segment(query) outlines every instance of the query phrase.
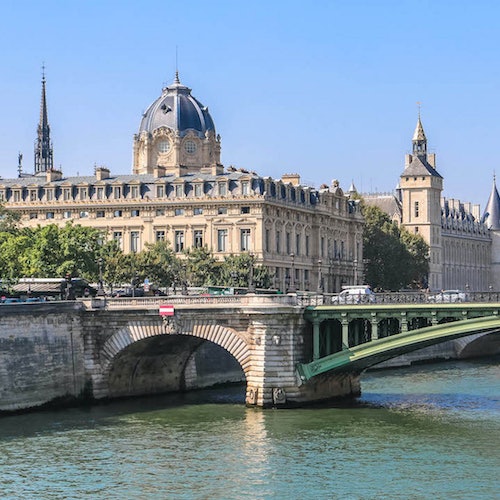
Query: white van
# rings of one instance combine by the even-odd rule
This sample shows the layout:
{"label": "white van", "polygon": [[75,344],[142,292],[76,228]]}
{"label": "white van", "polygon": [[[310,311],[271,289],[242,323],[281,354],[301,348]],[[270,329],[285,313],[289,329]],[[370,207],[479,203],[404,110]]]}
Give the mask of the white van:
{"label": "white van", "polygon": [[343,291],[337,295],[332,297],[332,304],[350,304],[371,303],[375,302],[375,294],[368,285],[361,285],[357,286],[352,286],[344,287]]}

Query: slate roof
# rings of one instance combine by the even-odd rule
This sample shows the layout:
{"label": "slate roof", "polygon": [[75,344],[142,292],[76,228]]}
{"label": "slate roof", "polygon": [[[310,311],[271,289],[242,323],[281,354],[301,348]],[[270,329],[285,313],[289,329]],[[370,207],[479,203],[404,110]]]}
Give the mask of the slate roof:
{"label": "slate roof", "polygon": [[500,229],[500,197],[496,186],[496,182],[494,178],[493,183],[492,190],[483,214],[482,221],[489,229],[496,230]]}
{"label": "slate roof", "polygon": [[215,126],[207,108],[191,95],[191,89],[181,84],[177,73],[173,84],[164,88],[161,96],[152,103],[143,115],[139,130],[139,134],[144,131],[151,133],[155,130],[163,126],[173,130],[183,136],[189,130],[197,131],[202,138],[208,130],[215,132]]}
{"label": "slate roof", "polygon": [[427,176],[429,175],[441,178],[443,177],[438,173],[436,169],[431,166],[426,160],[422,158],[417,156],[413,156],[411,162],[407,168],[403,171],[402,176],[420,176],[424,175]]}

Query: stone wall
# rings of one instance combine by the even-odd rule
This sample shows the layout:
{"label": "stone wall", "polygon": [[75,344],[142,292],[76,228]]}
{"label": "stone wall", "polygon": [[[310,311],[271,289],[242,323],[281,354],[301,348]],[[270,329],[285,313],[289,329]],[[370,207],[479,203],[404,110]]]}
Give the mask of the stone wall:
{"label": "stone wall", "polygon": [[72,303],[50,304],[22,304],[2,305],[0,313],[0,411],[14,411],[43,405],[54,401],[80,397],[84,394],[85,382],[83,344],[80,304]]}

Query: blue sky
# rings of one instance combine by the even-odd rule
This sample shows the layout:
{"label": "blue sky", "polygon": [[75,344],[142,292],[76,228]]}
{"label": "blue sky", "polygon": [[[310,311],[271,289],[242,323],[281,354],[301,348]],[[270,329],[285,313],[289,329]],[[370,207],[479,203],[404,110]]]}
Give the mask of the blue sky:
{"label": "blue sky", "polygon": [[177,46],[181,81],[193,89],[193,95],[209,108],[222,139],[223,164],[246,168],[277,178],[285,173],[298,172],[304,181],[318,186],[337,178],[346,191],[353,180],[359,191],[391,191],[396,186],[416,123],[418,100],[430,151],[437,153],[437,166],[445,181],[444,195],[485,205],[491,189],[493,171],[500,171],[499,137],[500,41],[500,4],[493,0],[349,1],[205,1],[49,0],[39,1],[3,0],[0,22],[0,162],[0,177],[15,178],[18,152],[23,152],[25,171],[33,171],[33,148],[39,114],[42,62],[46,66],[47,93],[55,163],[67,175],[91,175],[94,164],[108,166],[113,173],[131,173],[133,135],[138,129],[142,112],[160,95],[162,86],[174,79]]}

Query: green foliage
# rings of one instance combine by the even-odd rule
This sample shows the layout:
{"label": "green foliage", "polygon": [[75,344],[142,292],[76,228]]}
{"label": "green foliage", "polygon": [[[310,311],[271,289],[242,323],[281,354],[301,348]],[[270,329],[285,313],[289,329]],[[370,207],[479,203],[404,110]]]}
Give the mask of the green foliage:
{"label": "green foliage", "polygon": [[19,226],[19,222],[21,214],[19,213],[15,213],[5,207],[4,205],[0,203],[0,233],[7,232],[12,233],[17,231]]}
{"label": "green foliage", "polygon": [[206,246],[202,247],[185,250],[187,278],[190,285],[199,287],[203,286],[216,285],[220,280],[220,273],[221,265],[215,258],[210,250]]}
{"label": "green foliage", "polygon": [[54,224],[41,227],[20,229],[12,228],[8,231],[0,231],[0,279],[6,282],[14,282],[21,277],[62,277],[68,274],[82,277],[91,282],[98,283],[101,271],[103,283],[112,289],[117,285],[142,283],[146,278],[157,287],[207,286],[211,285],[248,287],[251,269],[252,269],[254,285],[259,288],[269,288],[272,281],[267,267],[255,265],[255,258],[249,254],[244,254],[228,257],[222,262],[218,261],[207,247],[190,249],[184,253],[184,258],[179,258],[173,251],[168,242],[159,242],[147,245],[141,253],[124,254],[116,241],[105,241],[104,235],[99,230],[69,223],[61,228]]}
{"label": "green foliage", "polygon": [[244,252],[243,254],[227,256],[221,266],[220,276],[220,280],[217,284],[221,286],[225,286],[248,287],[251,269],[253,269],[253,281],[256,288],[269,288],[273,282],[267,267],[255,265],[255,260],[254,256]]}
{"label": "green foliage", "polygon": [[93,280],[96,276],[96,256],[99,250],[101,235],[97,229],[84,227],[68,223],[63,229],[53,224],[42,227],[30,228],[24,228],[19,230],[0,232],[0,277],[14,279],[22,277],[52,277],[63,276],[68,273]]}
{"label": "green foliage", "polygon": [[174,281],[176,273],[179,269],[178,260],[168,242],[164,241],[159,241],[155,243],[147,245],[145,250],[138,254],[137,258],[136,269],[141,283],[147,278],[156,285],[162,287],[168,287],[172,285]]}
{"label": "green foliage", "polygon": [[421,236],[412,234],[404,229],[400,229],[397,225],[391,221],[388,215],[376,206],[363,205],[363,212],[365,219],[365,225],[363,237],[364,249],[364,257],[367,262],[365,270],[366,282],[375,288],[381,288],[387,290],[399,290],[403,288],[415,288],[426,286],[428,270],[428,246]]}

